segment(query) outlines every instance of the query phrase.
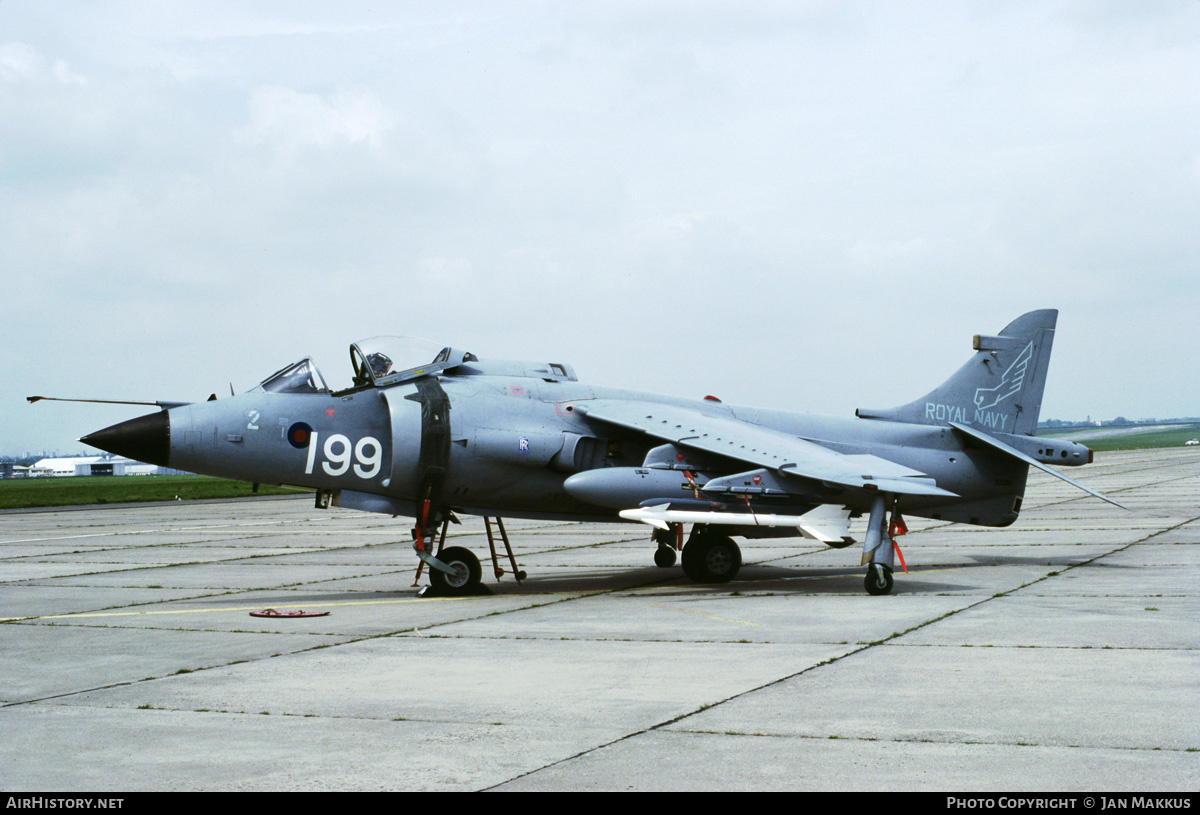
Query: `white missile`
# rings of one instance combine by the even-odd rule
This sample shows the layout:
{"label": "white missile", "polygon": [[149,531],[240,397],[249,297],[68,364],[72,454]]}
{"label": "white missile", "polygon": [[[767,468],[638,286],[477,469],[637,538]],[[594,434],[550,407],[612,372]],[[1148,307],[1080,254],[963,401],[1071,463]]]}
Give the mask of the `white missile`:
{"label": "white missile", "polygon": [[797,529],[804,536],[821,542],[842,544],[854,541],[849,534],[849,512],[834,505],[821,505],[802,515],[786,515],[745,512],[722,512],[698,510],[671,509],[669,502],[660,505],[623,510],[618,513],[623,518],[648,524],[659,529],[668,529],[671,523],[693,523],[713,525],[730,525],[748,527],[791,527]]}

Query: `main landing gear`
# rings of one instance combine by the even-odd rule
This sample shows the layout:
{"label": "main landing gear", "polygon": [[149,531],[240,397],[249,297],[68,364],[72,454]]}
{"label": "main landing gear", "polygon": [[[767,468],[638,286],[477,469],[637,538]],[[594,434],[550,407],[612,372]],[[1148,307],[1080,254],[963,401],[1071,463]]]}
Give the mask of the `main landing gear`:
{"label": "main landing gear", "polygon": [[700,524],[695,525],[687,543],[683,544],[683,524],[671,524],[669,529],[654,531],[653,540],[658,544],[654,557],[655,564],[661,568],[668,568],[676,563],[678,550],[682,549],[682,569],[691,580],[701,583],[721,583],[730,581],[736,576],[742,564],[740,549],[731,538]]}
{"label": "main landing gear", "polygon": [[742,561],[740,549],[733,539],[700,525],[696,525],[682,551],[682,568],[686,575],[695,582],[704,583],[725,583],[735,578],[741,567]]}
{"label": "main landing gear", "polygon": [[733,580],[740,570],[742,563],[740,548],[731,538],[701,524],[694,525],[686,544],[683,543],[683,524],[671,524],[669,529],[655,531],[652,538],[658,545],[653,559],[659,568],[669,568],[676,563],[678,550],[682,549],[682,569],[691,580],[701,583],[721,583]]}
{"label": "main landing gear", "polygon": [[669,529],[655,531],[652,538],[658,545],[653,560],[661,569],[674,566],[681,548],[683,572],[692,580],[701,583],[721,583],[730,581],[737,575],[742,564],[740,548],[731,538],[700,524],[694,526],[686,544],[683,543],[683,524],[671,524]]}

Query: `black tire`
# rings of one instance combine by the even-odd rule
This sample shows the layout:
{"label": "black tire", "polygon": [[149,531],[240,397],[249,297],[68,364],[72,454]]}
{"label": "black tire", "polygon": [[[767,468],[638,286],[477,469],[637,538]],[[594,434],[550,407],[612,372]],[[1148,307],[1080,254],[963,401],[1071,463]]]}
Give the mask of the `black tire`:
{"label": "black tire", "polygon": [[437,559],[454,569],[456,574],[451,575],[434,568],[430,567],[430,583],[437,591],[445,595],[463,595],[472,593],[481,582],[482,570],[478,558],[470,551],[461,547],[449,547],[437,555]]}
{"label": "black tire", "polygon": [[732,539],[722,535],[709,533],[699,536],[693,536],[685,546],[683,551],[682,564],[686,575],[695,582],[704,583],[723,583],[733,580],[738,573],[742,564],[740,549]]}
{"label": "black tire", "polygon": [[869,564],[864,581],[864,587],[868,594],[875,596],[887,595],[892,591],[894,583],[891,569],[881,564]]}
{"label": "black tire", "polygon": [[676,551],[673,547],[659,546],[656,551],[654,557],[655,564],[661,568],[668,568],[672,566],[676,563],[677,557]]}

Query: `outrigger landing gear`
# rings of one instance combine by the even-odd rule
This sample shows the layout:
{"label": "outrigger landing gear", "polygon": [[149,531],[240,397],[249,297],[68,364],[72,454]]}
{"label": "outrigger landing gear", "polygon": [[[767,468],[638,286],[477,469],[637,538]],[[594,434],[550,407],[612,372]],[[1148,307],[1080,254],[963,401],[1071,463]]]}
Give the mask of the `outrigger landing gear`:
{"label": "outrigger landing gear", "polygon": [[[892,535],[903,534],[903,522],[896,508],[897,499],[891,495],[891,509],[892,523],[886,526],[888,533],[884,535],[887,510],[888,497],[882,494],[875,497],[871,508],[864,545],[862,564],[867,566],[864,582],[864,587],[868,594],[875,596],[888,595],[892,590],[894,585],[893,574],[896,545]],[[900,531],[892,532],[899,527]]]}
{"label": "outrigger landing gear", "polygon": [[736,576],[742,564],[740,549],[734,541],[729,537],[710,530],[705,525],[696,525],[683,549],[682,558],[682,566],[686,575],[695,582],[704,583],[721,583],[730,581]]}
{"label": "outrigger landing gear", "polygon": [[890,593],[893,587],[892,569],[881,563],[872,563],[868,567],[864,582],[864,586],[868,594],[875,596],[885,595]]}
{"label": "outrigger landing gear", "polygon": [[682,542],[682,524],[671,524],[669,529],[655,530],[651,538],[658,544],[654,557],[655,564],[661,568],[667,568],[672,566],[676,563],[678,550]]}

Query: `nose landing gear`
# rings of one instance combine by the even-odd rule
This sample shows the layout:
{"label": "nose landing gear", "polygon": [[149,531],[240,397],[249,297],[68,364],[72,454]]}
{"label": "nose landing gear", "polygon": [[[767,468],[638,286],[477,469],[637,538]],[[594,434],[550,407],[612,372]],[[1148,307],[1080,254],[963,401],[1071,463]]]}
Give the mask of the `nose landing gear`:
{"label": "nose landing gear", "polygon": [[480,585],[482,574],[481,564],[477,557],[467,549],[460,547],[449,547],[439,552],[436,559],[449,568],[449,572],[444,571],[430,560],[430,583],[437,594],[444,596],[457,596],[475,593]]}
{"label": "nose landing gear", "polygon": [[[429,565],[430,585],[418,592],[418,596],[464,596],[491,593],[482,583],[482,566],[479,559],[468,549],[456,546],[444,547],[448,524],[456,519],[445,517],[442,523],[436,555],[431,555],[419,526],[414,529],[414,549],[421,562],[416,573],[418,582],[424,565]],[[500,534],[514,576],[519,583],[525,579],[526,572],[518,568],[506,531],[500,518],[484,517],[492,562],[493,571],[498,581],[505,573],[505,569],[501,568],[492,527],[493,520]]]}

